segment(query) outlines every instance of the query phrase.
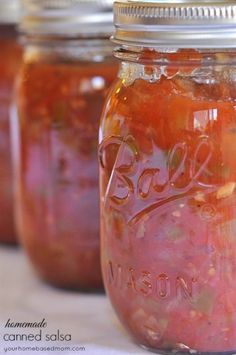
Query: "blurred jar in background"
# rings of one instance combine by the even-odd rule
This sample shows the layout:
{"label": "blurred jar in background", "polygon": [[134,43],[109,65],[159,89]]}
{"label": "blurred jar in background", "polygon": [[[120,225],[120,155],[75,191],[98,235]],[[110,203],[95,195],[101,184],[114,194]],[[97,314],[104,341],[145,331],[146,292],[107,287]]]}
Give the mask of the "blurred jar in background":
{"label": "blurred jar in background", "polygon": [[22,51],[20,46],[17,41],[16,22],[17,24],[19,13],[19,2],[14,0],[0,0],[0,209],[1,213],[0,220],[0,243],[12,244],[16,243],[16,236],[13,217],[13,200],[12,177],[12,171],[10,143],[9,116],[10,106],[12,101],[13,83],[21,61],[22,55]]}
{"label": "blurred jar in background", "polygon": [[97,157],[97,148],[99,120],[105,96],[117,72],[117,65],[112,56],[112,46],[109,40],[112,29],[112,1],[65,1],[58,3],[48,0],[23,1],[26,10],[20,28],[25,40],[24,61],[17,88],[17,110],[16,119],[12,121],[16,142],[15,146],[16,188],[17,199],[16,214],[20,238],[25,249],[39,275],[50,284],[63,288],[89,290],[103,288],[100,266],[99,232],[98,164]]}

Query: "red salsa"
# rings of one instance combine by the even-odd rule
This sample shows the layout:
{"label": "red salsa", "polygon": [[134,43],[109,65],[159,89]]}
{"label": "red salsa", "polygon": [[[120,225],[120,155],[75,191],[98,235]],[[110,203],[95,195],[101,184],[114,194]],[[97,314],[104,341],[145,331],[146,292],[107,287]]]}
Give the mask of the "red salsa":
{"label": "red salsa", "polygon": [[0,49],[1,53],[0,58],[0,137],[1,135],[0,144],[0,207],[1,211],[0,226],[0,242],[10,244],[16,243],[16,234],[14,225],[13,210],[13,185],[12,166],[11,153],[10,130],[10,109],[13,97],[13,89],[14,81],[20,65],[21,61],[22,50],[20,46],[17,42],[15,26],[9,25],[0,25]]}
{"label": "red salsa", "polygon": [[235,66],[229,64],[232,59],[220,53],[213,57],[213,65],[202,68],[197,62],[201,63],[201,54],[184,52],[168,56],[169,65],[144,65],[142,61],[149,58],[145,52],[138,63],[123,62],[120,77],[109,96],[101,126],[100,164],[102,221],[101,229],[102,245],[102,264],[106,288],[113,305],[122,322],[139,344],[156,351],[198,353],[235,352],[236,348],[236,140],[236,97]]}
{"label": "red salsa", "polygon": [[97,63],[60,60],[54,58],[49,61],[32,58],[24,63],[20,76],[18,92],[19,141],[19,162],[17,184],[17,222],[22,243],[39,275],[48,282],[56,286],[74,289],[97,289],[102,287],[102,279],[100,267],[99,230],[98,170],[97,153],[98,126],[104,98],[117,70],[116,66],[112,60]]}

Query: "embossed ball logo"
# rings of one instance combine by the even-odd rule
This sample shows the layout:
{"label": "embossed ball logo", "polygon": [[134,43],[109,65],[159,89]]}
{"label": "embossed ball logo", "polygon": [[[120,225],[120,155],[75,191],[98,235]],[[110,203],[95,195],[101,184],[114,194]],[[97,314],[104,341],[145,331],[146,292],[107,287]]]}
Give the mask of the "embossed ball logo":
{"label": "embossed ball logo", "polygon": [[[117,136],[113,136],[104,140],[100,146],[99,155],[102,169],[110,169],[109,175],[110,177],[106,188],[104,200],[104,207],[114,208],[117,210],[122,210],[123,206],[126,206],[126,216],[128,224],[133,224],[167,204],[171,205],[175,201],[194,196],[197,191],[202,191],[207,194],[216,191],[218,187],[214,185],[206,183],[203,177],[207,169],[213,153],[213,146],[207,137],[199,137],[196,141],[194,150],[189,148],[186,142],[182,142],[175,144],[167,153],[156,147],[146,160],[142,157],[138,146],[133,136],[128,136],[124,138]],[[201,218],[205,219],[209,219],[213,218],[216,212],[213,206],[207,203],[202,206],[200,213]],[[112,158],[110,162],[111,167],[108,167],[108,157]]]}

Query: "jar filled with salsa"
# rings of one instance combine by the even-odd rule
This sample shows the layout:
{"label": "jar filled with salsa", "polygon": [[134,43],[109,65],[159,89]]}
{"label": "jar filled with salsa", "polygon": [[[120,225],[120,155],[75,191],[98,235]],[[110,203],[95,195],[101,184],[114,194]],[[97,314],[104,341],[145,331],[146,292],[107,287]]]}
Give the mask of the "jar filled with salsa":
{"label": "jar filled with salsa", "polygon": [[233,1],[193,1],[165,2],[116,1],[115,6],[115,21],[116,29],[114,40],[117,44],[116,55],[121,61],[119,75],[108,98],[101,122],[99,151],[101,188],[101,230],[102,266],[106,289],[112,303],[122,323],[138,344],[159,354],[236,354],[236,24],[236,7]]}
{"label": "jar filled with salsa", "polygon": [[0,243],[15,244],[17,239],[14,225],[13,210],[13,179],[11,155],[10,128],[9,114],[13,93],[14,80],[18,71],[21,61],[22,50],[17,40],[17,35],[16,26],[20,10],[18,1],[0,0],[0,137],[1,135],[0,144],[0,207],[1,211],[0,226]]}
{"label": "jar filled with salsa", "polygon": [[99,203],[97,145],[99,120],[105,96],[117,72],[117,66],[112,55],[112,45],[109,40],[112,29],[112,1],[67,1],[57,2],[49,0],[25,0],[25,14],[20,25],[20,29],[25,46],[23,66],[18,78],[16,110],[12,120],[15,145],[14,154],[16,177],[16,218],[21,242],[39,275],[46,281],[54,286],[71,289],[94,290],[103,288],[100,264],[99,231]]}

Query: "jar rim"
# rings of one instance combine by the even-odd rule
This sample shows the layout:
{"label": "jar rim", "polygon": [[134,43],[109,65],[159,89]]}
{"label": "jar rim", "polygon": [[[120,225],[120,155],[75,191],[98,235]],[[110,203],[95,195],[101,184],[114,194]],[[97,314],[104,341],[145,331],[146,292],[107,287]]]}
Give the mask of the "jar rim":
{"label": "jar rim", "polygon": [[25,34],[43,36],[73,37],[80,36],[84,37],[89,36],[109,36],[113,31],[113,17],[112,12],[113,0],[32,0],[22,0],[24,11],[19,27],[19,31]]}
{"label": "jar rim", "polygon": [[11,24],[13,25],[18,23],[20,19],[21,13],[21,5],[19,0],[0,0],[0,24]]}

